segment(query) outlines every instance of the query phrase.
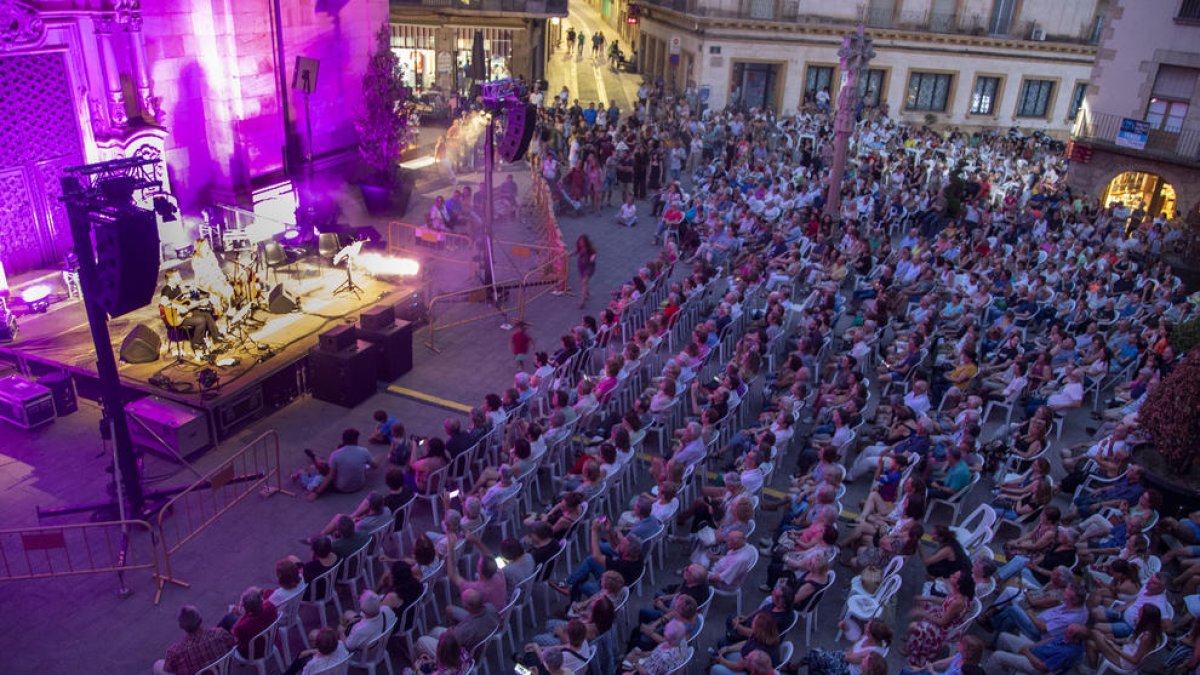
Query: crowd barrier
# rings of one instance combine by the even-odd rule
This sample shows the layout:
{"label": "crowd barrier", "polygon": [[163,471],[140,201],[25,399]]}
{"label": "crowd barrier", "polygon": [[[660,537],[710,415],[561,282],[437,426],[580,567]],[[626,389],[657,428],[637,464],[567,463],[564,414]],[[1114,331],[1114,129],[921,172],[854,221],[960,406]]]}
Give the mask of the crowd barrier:
{"label": "crowd barrier", "polygon": [[293,495],[283,487],[283,475],[279,437],[274,429],[262,434],[214,469],[170,500],[158,513],[157,528],[163,559],[164,577],[160,577],[155,602],[159,601],[165,582],[171,581],[172,571],[171,559],[189,542],[205,531],[227,512],[251,494],[259,494],[264,497],[279,493]]}
{"label": "crowd barrier", "polygon": [[389,250],[396,253],[412,253],[424,257],[458,263],[471,263],[474,252],[474,244],[472,238],[466,235],[411,224],[392,220],[388,225],[387,242]]}
{"label": "crowd barrier", "polygon": [[[480,286],[446,293],[432,298],[429,305],[429,321],[426,329],[425,344],[432,352],[441,353],[436,343],[438,333],[451,328],[498,316],[523,320],[529,303],[548,293],[563,293],[567,291],[569,258],[553,208],[548,186],[535,166],[531,174],[531,224],[541,243],[532,243],[497,240],[493,242],[498,261],[506,257],[517,276],[496,283],[499,299],[492,299],[489,286]],[[524,265],[517,264],[515,260],[529,260],[533,266],[523,272]]]}
{"label": "crowd barrier", "polygon": [[152,525],[143,520],[112,521],[0,530],[0,581],[34,580],[83,575],[115,573],[118,577],[120,594],[123,598],[132,592],[126,585],[125,573],[144,570],[150,571],[156,583],[155,605],[157,604],[163,587],[167,582],[188,586],[160,568],[159,550]]}

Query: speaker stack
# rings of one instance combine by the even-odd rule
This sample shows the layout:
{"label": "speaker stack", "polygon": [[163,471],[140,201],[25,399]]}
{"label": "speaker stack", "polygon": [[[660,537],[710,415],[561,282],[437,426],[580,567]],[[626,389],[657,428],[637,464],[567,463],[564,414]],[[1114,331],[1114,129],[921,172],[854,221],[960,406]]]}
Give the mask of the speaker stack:
{"label": "speaker stack", "polygon": [[54,407],[56,415],[60,417],[73,413],[78,410],[78,402],[73,378],[65,373],[54,372],[40,377],[37,383],[49,389],[53,397]]}
{"label": "speaker stack", "polygon": [[358,340],[353,326],[340,326],[321,335],[317,346],[311,348],[308,355],[310,384],[313,397],[349,408],[360,404],[376,392],[376,372],[379,348],[366,340]]}
{"label": "speaker stack", "polygon": [[499,156],[509,163],[514,162],[523,157],[530,144],[536,125],[536,107],[531,104],[514,102],[506,105],[504,131],[497,148]]}
{"label": "speaker stack", "polygon": [[382,305],[365,310],[360,316],[357,334],[360,339],[371,342],[378,347],[376,375],[379,380],[387,382],[393,381],[411,370],[413,361],[412,345],[413,341],[413,323],[406,321],[396,321],[394,306]]}

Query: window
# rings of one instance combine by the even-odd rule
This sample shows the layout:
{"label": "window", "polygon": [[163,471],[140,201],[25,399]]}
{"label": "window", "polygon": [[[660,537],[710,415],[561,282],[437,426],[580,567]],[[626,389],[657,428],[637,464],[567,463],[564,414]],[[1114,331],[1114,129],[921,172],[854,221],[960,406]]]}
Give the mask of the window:
{"label": "window", "polygon": [[1047,117],[1050,102],[1054,87],[1054,82],[1049,80],[1026,80],[1023,84],[1015,115],[1019,117]]}
{"label": "window", "polygon": [[1147,109],[1146,120],[1155,129],[1178,132],[1181,128],[1200,75],[1200,70],[1170,65],[1161,65],[1156,76],[1149,105]]}
{"label": "window", "polygon": [[1076,118],[1083,104],[1086,95],[1087,83],[1082,82],[1076,84],[1072,94],[1069,112],[1068,119],[1073,120]]}
{"label": "window", "polygon": [[1152,98],[1148,107],[1146,118],[1152,129],[1159,129],[1171,132],[1177,132],[1181,130],[1183,122],[1189,108],[1188,101],[1175,101],[1158,98]]}
{"label": "window", "polygon": [[905,106],[906,110],[913,111],[946,112],[950,86],[953,77],[949,74],[913,72],[910,76]]}
{"label": "window", "polygon": [[865,107],[876,107],[880,103],[886,76],[886,71],[879,69],[869,69],[862,73],[857,83],[857,92]]}
{"label": "window", "polygon": [[1200,21],[1200,0],[1183,0],[1181,4],[1177,18],[1192,21]]}
{"label": "window", "polygon": [[829,88],[831,96],[833,95],[832,88],[832,81],[834,68],[830,66],[822,66],[808,65],[806,73],[806,77],[804,93],[806,99],[811,99],[822,89]]}
{"label": "window", "polygon": [[994,114],[997,95],[1000,84],[1000,78],[979,76],[976,80],[975,87],[972,96],[970,108],[970,114]]}
{"label": "window", "polygon": [[1014,16],[1016,0],[993,0],[993,5],[989,29],[990,35],[1007,35],[1011,32]]}

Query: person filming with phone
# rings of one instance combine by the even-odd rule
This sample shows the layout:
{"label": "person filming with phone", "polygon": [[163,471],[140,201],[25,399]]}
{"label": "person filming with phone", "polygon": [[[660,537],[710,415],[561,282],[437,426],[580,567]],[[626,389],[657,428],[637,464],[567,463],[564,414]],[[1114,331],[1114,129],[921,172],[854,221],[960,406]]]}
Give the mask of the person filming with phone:
{"label": "person filming with phone", "polygon": [[[590,545],[591,555],[582,561],[564,582],[551,582],[550,588],[564,595],[569,595],[573,602],[591,596],[599,590],[598,580],[606,570],[618,571],[627,585],[631,585],[639,579],[644,569],[643,542],[632,534],[621,537],[605,515],[591,520]],[[602,543],[601,538],[602,531],[609,542],[616,542],[615,550],[609,543]]]}

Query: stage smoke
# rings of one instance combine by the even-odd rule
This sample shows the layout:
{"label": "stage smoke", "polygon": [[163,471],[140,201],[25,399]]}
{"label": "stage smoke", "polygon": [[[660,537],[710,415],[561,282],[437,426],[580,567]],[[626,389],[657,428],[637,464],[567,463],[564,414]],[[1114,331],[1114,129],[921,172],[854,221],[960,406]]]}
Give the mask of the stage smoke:
{"label": "stage smoke", "polygon": [[420,270],[419,261],[409,258],[404,258],[371,252],[359,253],[355,260],[356,266],[371,276],[416,276]]}

